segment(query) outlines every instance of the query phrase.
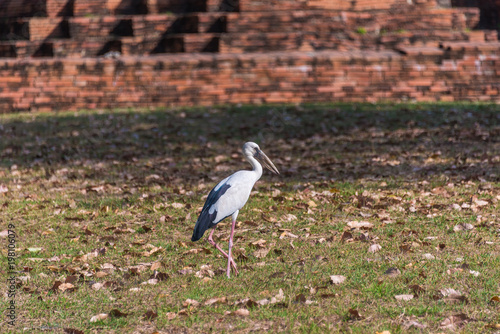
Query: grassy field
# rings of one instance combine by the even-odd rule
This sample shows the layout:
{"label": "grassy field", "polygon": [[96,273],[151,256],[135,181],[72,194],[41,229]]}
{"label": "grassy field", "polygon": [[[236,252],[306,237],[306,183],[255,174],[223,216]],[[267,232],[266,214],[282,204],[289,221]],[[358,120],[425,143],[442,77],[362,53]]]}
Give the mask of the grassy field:
{"label": "grassy field", "polygon": [[[3,283],[1,333],[245,333],[250,332],[327,333],[500,333],[500,106],[477,104],[334,105],[322,105],[200,108],[165,110],[0,115],[0,231],[2,283],[10,277],[7,253],[8,240],[15,240],[15,296],[9,297]],[[234,248],[240,274],[227,279],[225,275],[226,260],[203,239],[194,244],[190,240],[192,229],[208,192],[217,182],[236,170],[249,168],[240,151],[243,142],[256,141],[282,173],[278,176],[265,172],[238,218]],[[219,223],[214,239],[227,248],[230,220]],[[8,325],[8,304],[15,301],[15,326]],[[16,232],[15,238],[9,237],[9,230]]]}

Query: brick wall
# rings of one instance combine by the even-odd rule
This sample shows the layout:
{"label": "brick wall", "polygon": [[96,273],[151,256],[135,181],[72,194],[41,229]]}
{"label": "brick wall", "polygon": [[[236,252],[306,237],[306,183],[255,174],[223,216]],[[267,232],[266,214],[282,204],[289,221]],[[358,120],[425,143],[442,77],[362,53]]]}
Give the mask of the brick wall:
{"label": "brick wall", "polygon": [[477,57],[477,50],[463,50],[463,59],[447,60],[447,52],[461,50],[461,46],[450,46],[450,50],[442,50],[419,48],[407,49],[400,53],[392,52],[344,52],[326,51],[313,53],[303,52],[231,55],[186,55],[139,57],[124,57],[120,59],[76,59],[0,60],[0,111],[4,113],[21,110],[62,110],[87,108],[138,107],[204,105],[236,103],[294,103],[312,101],[400,101],[404,100],[437,101],[467,100],[500,102],[499,88],[500,62],[497,50]]}

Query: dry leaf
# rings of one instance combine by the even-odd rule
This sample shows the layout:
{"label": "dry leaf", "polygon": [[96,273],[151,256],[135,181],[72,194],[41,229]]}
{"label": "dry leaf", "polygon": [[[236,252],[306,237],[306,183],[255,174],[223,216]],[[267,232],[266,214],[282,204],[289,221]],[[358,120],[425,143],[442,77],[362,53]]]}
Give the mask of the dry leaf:
{"label": "dry leaf", "polygon": [[442,300],[448,303],[455,304],[453,303],[467,302],[467,298],[461,294],[461,293],[454,289],[450,288],[447,288],[439,290],[439,292],[442,298]]}
{"label": "dry leaf", "polygon": [[171,205],[173,208],[180,209],[185,207],[185,204],[179,203],[172,203]]}
{"label": "dry leaf", "polygon": [[102,313],[100,314],[99,314],[95,316],[93,316],[90,320],[90,322],[96,322],[102,320],[104,320],[108,318],[108,314]]}
{"label": "dry leaf", "polygon": [[462,231],[466,231],[471,230],[475,227],[472,225],[467,223],[464,223],[456,225],[453,229],[455,232]]}
{"label": "dry leaf", "polygon": [[414,320],[410,320],[410,321],[404,323],[403,326],[407,329],[409,329],[413,327],[420,329],[423,329],[427,327],[427,325],[419,323],[419,322]]}
{"label": "dry leaf", "polygon": [[128,316],[129,314],[121,312],[121,311],[117,309],[113,309],[109,312],[109,316],[113,318],[119,318]]}
{"label": "dry leaf", "polygon": [[357,222],[359,221],[351,221],[346,224],[351,228],[360,229],[369,229],[373,228],[374,225],[372,223],[365,221]]}
{"label": "dry leaf", "polygon": [[330,283],[336,285],[334,284],[339,284],[343,283],[346,279],[346,277],[341,275],[331,275],[330,278]]}
{"label": "dry leaf", "polygon": [[223,304],[227,302],[227,301],[226,297],[218,297],[220,298],[215,297],[217,298],[212,298],[208,300],[203,304],[205,305],[222,304]]}
{"label": "dry leaf", "polygon": [[199,306],[200,303],[198,301],[191,299],[185,299],[187,300],[183,303],[183,307],[187,307],[190,306],[195,307]]}
{"label": "dry leaf", "polygon": [[235,315],[242,316],[249,316],[250,313],[249,310],[241,308],[242,309],[239,309],[235,311],[234,312]]}
{"label": "dry leaf", "polygon": [[447,318],[440,324],[439,328],[444,329],[449,329],[454,331],[455,330],[462,326],[467,322],[468,318],[464,313],[460,314],[453,315]]}
{"label": "dry leaf", "polygon": [[421,256],[425,259],[430,260],[431,260],[435,259],[435,255],[434,257],[433,255],[429,253],[426,253]]}
{"label": "dry leaf", "polygon": [[281,219],[282,220],[287,222],[291,222],[292,221],[297,220],[297,216],[296,216],[292,214],[286,214],[282,216]]}
{"label": "dry leaf", "polygon": [[373,253],[375,253],[381,250],[383,248],[378,244],[373,244],[369,247],[368,252]]}
{"label": "dry leaf", "polygon": [[474,205],[475,203],[476,205],[482,207],[480,206],[485,206],[489,204],[487,201],[483,200],[481,200],[475,199],[474,201]]}
{"label": "dry leaf", "polygon": [[69,328],[64,328],[63,330],[65,334],[85,334],[84,331],[78,330],[79,329]]}
{"label": "dry leaf", "polygon": [[143,315],[143,319],[146,320],[153,320],[158,317],[158,314],[152,311],[153,310],[149,310]]}
{"label": "dry leaf", "polygon": [[355,319],[361,319],[363,318],[361,314],[360,314],[358,310],[350,308],[348,310],[350,317],[350,318]]}
{"label": "dry leaf", "polygon": [[98,278],[102,278],[110,274],[107,273],[102,271],[98,271],[100,272],[96,272],[95,276]]}
{"label": "dry leaf", "polygon": [[251,242],[251,245],[254,246],[261,248],[265,248],[267,246],[265,245],[267,241],[263,239],[260,239],[260,240],[253,242]]}
{"label": "dry leaf", "polygon": [[214,277],[215,273],[211,270],[211,266],[207,265],[203,265],[200,267],[200,271],[196,272],[195,276],[199,278],[203,278],[206,276],[210,277],[210,278]]}
{"label": "dry leaf", "polygon": [[72,291],[76,288],[75,287],[73,284],[69,283],[63,283],[58,286],[58,289],[63,292],[68,290],[69,291],[71,292]]}
{"label": "dry leaf", "polygon": [[394,277],[400,275],[401,273],[401,271],[397,268],[393,267],[389,267],[384,273],[384,275],[386,275],[390,277]]}
{"label": "dry leaf", "polygon": [[282,289],[280,289],[278,294],[273,297],[271,297],[270,304],[273,304],[281,302],[285,300],[285,296]]}
{"label": "dry leaf", "polygon": [[270,250],[265,248],[261,248],[253,252],[253,255],[258,258],[262,258],[266,257]]}
{"label": "dry leaf", "polygon": [[317,204],[313,201],[311,200],[306,204],[310,207],[317,207]]}
{"label": "dry leaf", "polygon": [[172,320],[176,318],[177,316],[177,314],[173,312],[168,312],[167,311],[166,316],[168,320]]}
{"label": "dry leaf", "polygon": [[412,295],[397,295],[394,297],[398,300],[404,301],[408,301],[414,298],[414,296]]}

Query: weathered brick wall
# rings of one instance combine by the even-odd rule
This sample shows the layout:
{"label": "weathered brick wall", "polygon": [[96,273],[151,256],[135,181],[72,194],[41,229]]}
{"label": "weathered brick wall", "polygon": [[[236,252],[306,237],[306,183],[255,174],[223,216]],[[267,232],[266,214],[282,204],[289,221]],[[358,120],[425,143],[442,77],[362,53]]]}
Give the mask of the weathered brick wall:
{"label": "weathered brick wall", "polygon": [[[399,101],[403,100],[436,101],[467,100],[500,102],[500,61],[497,50],[477,57],[478,44],[474,50],[464,50],[459,46],[451,46],[449,50],[406,49],[403,54],[392,52],[344,52],[328,51],[312,53],[302,52],[235,55],[189,55],[138,57],[125,57],[121,59],[78,59],[4,60],[0,61],[0,111],[5,113],[20,110],[40,110],[125,107],[142,107],[239,103],[294,103],[312,101]],[[454,48],[462,51],[463,59],[448,61],[446,52],[452,52]]]}

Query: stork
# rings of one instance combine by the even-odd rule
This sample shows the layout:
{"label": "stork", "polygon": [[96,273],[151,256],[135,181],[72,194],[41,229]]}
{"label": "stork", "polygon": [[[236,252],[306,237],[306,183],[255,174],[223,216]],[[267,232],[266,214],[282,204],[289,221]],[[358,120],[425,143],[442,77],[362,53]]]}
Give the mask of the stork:
{"label": "stork", "polygon": [[[230,278],[231,266],[238,275],[237,267],[231,255],[231,251],[233,244],[233,237],[237,218],[239,211],[246,203],[254,185],[260,178],[263,172],[262,165],[275,174],[279,174],[278,170],[272,162],[255,142],[248,142],[243,145],[242,152],[253,168],[251,171],[245,170],[236,172],[218,183],[211,191],[208,196],[198,219],[195,225],[191,240],[196,241],[200,239],[209,228],[213,228],[208,238],[209,243],[217,249],[228,259],[227,270],[227,277]],[[221,221],[231,215],[232,221],[231,232],[230,232],[228,253],[224,252],[213,240],[213,235],[217,224]]]}

